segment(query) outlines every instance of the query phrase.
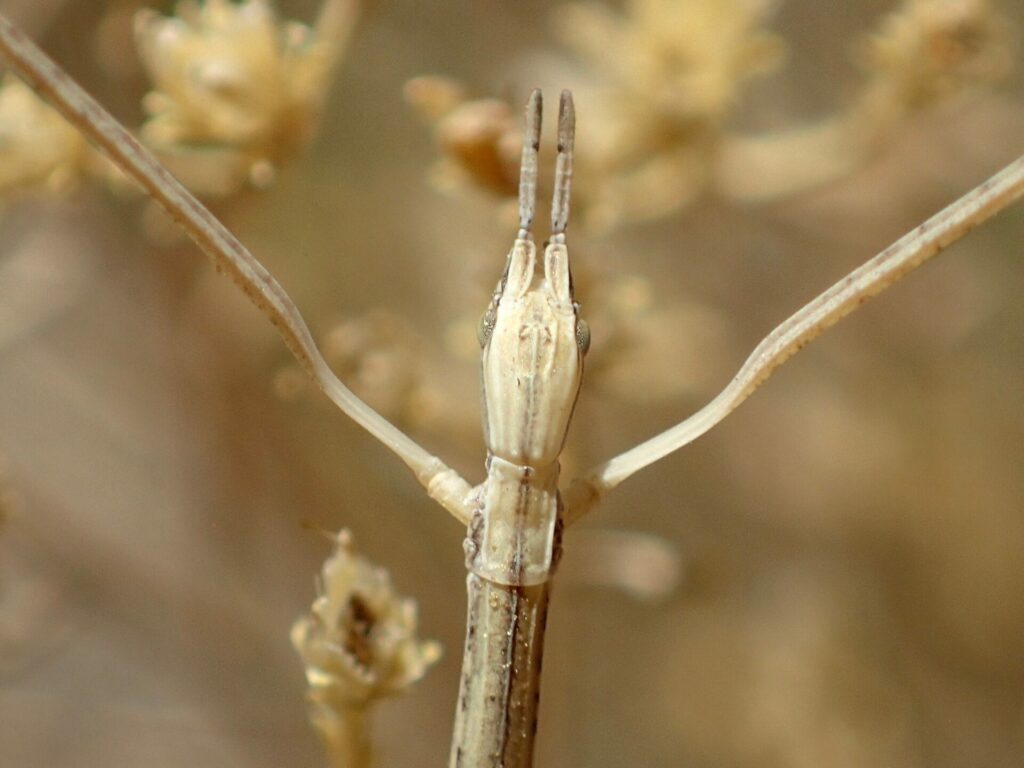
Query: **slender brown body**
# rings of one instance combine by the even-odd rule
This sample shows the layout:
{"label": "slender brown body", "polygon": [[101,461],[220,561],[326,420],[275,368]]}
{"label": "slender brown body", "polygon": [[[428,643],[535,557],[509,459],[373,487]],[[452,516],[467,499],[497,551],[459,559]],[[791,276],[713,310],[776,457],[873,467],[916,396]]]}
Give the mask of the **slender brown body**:
{"label": "slender brown body", "polygon": [[539,700],[544,633],[547,616],[550,582],[534,586],[509,586],[493,583],[471,573],[467,577],[468,603],[468,626],[450,762],[450,768],[489,768],[501,766],[532,767]]}

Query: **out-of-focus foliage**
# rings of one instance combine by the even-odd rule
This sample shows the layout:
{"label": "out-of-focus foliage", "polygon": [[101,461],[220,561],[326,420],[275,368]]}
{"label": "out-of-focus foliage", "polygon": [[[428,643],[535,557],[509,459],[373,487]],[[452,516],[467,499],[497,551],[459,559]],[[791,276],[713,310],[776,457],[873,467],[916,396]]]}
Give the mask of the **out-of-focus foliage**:
{"label": "out-of-focus foliage", "polygon": [[[357,16],[358,0],[324,0],[315,26],[280,19],[271,0],[180,0],[169,17],[144,7],[133,15],[137,53],[153,87],[142,101],[147,118],[140,131],[143,140],[196,192],[207,197],[227,197],[251,186],[263,189],[272,183],[279,165],[312,139],[335,70]],[[8,75],[0,85],[0,148],[4,162],[0,175],[0,199],[29,186],[57,193],[87,172],[106,177],[120,186],[121,178],[93,155],[81,137],[21,82]],[[109,12],[110,20],[97,35],[97,46],[104,45],[124,10],[116,7]],[[107,50],[100,54],[110,60],[121,60]]]}
{"label": "out-of-focus foliage", "polygon": [[[475,331],[516,228],[506,217],[516,176],[522,103],[531,87],[575,90],[579,130],[570,248],[578,296],[594,337],[562,476],[640,441],[704,404],[775,321],[1024,150],[1024,94],[1019,72],[1007,72],[1024,5],[979,1],[757,4],[736,2],[433,4],[399,0],[375,4],[356,29],[323,109],[320,134],[277,173],[273,188],[224,207],[229,224],[291,291],[344,377],[473,480],[482,477]],[[1016,765],[1024,743],[1024,515],[1024,413],[1017,395],[1024,368],[1020,211],[1006,214],[816,342],[713,433],[625,484],[584,525],[617,532],[570,530],[550,612],[537,764],[554,766],[693,765],[745,768]],[[430,675],[377,711],[372,736],[384,766],[442,765],[448,750],[465,620],[463,535],[391,458],[297,378],[276,335],[189,246],[151,243],[139,230],[140,205],[79,183],[68,196],[6,197],[0,221],[0,446],[21,503],[0,532],[0,764],[32,768],[322,765],[322,751],[308,722],[308,683],[287,634],[323,564],[322,540],[308,530],[350,528],[361,550],[417,600],[420,629],[447,649]],[[130,125],[145,120],[139,105],[152,87],[140,69],[111,81],[96,48],[135,62],[133,31],[106,16],[146,6],[168,19],[173,3],[9,1],[2,11],[31,21],[30,33]],[[227,177],[251,182],[247,163],[286,148],[273,142],[261,153],[244,142]],[[274,18],[317,20],[319,1],[281,0]],[[435,126],[445,170],[422,123],[403,101],[403,87]],[[669,19],[684,8],[722,34],[714,39]],[[59,164],[28,175],[44,189]],[[289,93],[256,91],[271,104],[288,102]],[[4,143],[2,174],[17,167]]]}
{"label": "out-of-focus foliage", "polygon": [[[775,198],[815,187],[854,170],[914,113],[956,100],[1007,77],[1014,48],[1006,20],[988,0],[906,0],[854,46],[867,75],[856,97],[825,118],[758,134],[736,130],[735,118],[756,79],[777,70],[786,50],[783,38],[769,30],[778,5],[767,0],[631,0],[619,11],[600,1],[560,6],[552,19],[558,35],[579,59],[575,88],[590,105],[590,118],[580,131],[579,166],[592,182],[577,194],[575,206],[585,227],[599,233],[631,221],[655,219],[677,213],[710,189],[740,200]],[[494,99],[471,100],[456,81],[422,77],[407,86],[407,96],[434,125],[444,161],[437,176],[447,187],[472,186],[503,197],[514,197],[517,179],[518,111]]]}
{"label": "out-of-focus foliage", "polygon": [[39,99],[31,89],[9,73],[0,82],[0,195],[7,195],[26,188],[39,187],[52,191],[60,191],[77,177],[88,156],[87,145],[78,132],[66,123],[61,116]]}
{"label": "out-of-focus foliage", "polygon": [[136,34],[140,56],[155,87],[143,102],[149,116],[141,131],[147,142],[165,156],[184,156],[193,174],[202,175],[203,165],[238,170],[253,184],[266,187],[278,163],[308,141],[317,122],[335,64],[347,38],[356,0],[329,0],[325,4],[323,29],[281,20],[269,0],[247,0],[237,3],[226,0],[179,0],[171,18],[152,11],[141,11],[136,18]]}

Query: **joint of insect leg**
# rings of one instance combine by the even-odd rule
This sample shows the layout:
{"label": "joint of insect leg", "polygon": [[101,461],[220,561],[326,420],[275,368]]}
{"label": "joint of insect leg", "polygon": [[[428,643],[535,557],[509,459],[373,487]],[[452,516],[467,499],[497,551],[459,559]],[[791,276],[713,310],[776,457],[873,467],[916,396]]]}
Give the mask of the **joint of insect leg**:
{"label": "joint of insect leg", "polygon": [[442,467],[426,476],[419,476],[420,481],[426,489],[429,496],[439,503],[461,523],[468,526],[472,516],[473,505],[471,501],[473,490],[469,483],[454,470],[442,465]]}
{"label": "joint of insect leg", "polygon": [[563,496],[564,506],[564,525],[570,526],[597,505],[606,489],[599,488],[597,484],[585,478],[577,478],[572,481]]}

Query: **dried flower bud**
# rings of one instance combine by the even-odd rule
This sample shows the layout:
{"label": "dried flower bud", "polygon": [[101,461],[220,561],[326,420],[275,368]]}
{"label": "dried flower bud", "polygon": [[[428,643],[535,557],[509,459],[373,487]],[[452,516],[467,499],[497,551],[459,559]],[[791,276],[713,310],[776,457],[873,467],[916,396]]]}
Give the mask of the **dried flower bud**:
{"label": "dried flower bud", "polygon": [[237,4],[224,0],[180,0],[174,17],[166,18],[146,9],[136,16],[136,36],[141,58],[156,88],[145,98],[144,107],[150,116],[142,131],[144,139],[159,151],[172,154],[192,150],[230,149],[247,159],[250,175],[266,176],[268,166],[291,152],[311,135],[325,95],[330,72],[344,36],[324,34],[300,23],[280,21],[267,0],[243,0]]}
{"label": "dried flower bud", "polygon": [[408,80],[403,89],[406,101],[418,110],[423,117],[431,122],[437,122],[466,100],[464,89],[460,83],[450,78],[433,75],[425,75]]}
{"label": "dried flower bud", "polygon": [[434,180],[447,189],[469,187],[505,198],[514,198],[518,187],[521,146],[521,126],[519,114],[506,103],[496,99],[468,99],[462,86],[456,81],[436,76],[422,76],[409,81],[405,87],[406,98],[434,128],[442,159],[434,174]]}
{"label": "dried flower bud", "polygon": [[324,564],[319,595],[313,603],[310,614],[296,622],[291,633],[292,642],[305,664],[311,699],[315,706],[330,709],[351,707],[403,691],[423,676],[429,666],[440,658],[440,647],[436,642],[418,640],[415,600],[396,595],[387,572],[353,551],[349,534],[343,531],[337,536],[335,552]]}
{"label": "dried flower bud", "polygon": [[7,74],[0,85],[0,195],[19,189],[38,187],[51,191],[58,191],[77,178],[88,161],[90,150],[81,135],[19,79]]}
{"label": "dried flower bud", "polygon": [[733,107],[743,86],[752,77],[771,69],[779,62],[783,48],[780,40],[762,27],[774,4],[760,0],[629,0],[622,15],[613,14],[604,5],[581,3],[565,7],[557,18],[559,34],[611,84],[652,111],[674,120],[718,120]]}
{"label": "dried flower bud", "polygon": [[900,8],[885,18],[879,30],[862,44],[859,57],[875,77],[872,101],[885,103],[875,109],[888,109],[901,112],[929,107],[939,100],[956,96],[971,87],[993,83],[1009,74],[1013,61],[1008,22],[985,0],[907,0]]}
{"label": "dried flower bud", "polygon": [[[559,9],[555,19],[560,35],[585,60],[595,96],[588,101],[592,114],[577,149],[577,169],[593,182],[574,197],[577,221],[590,230],[607,230],[626,220],[660,217],[687,204],[705,188],[724,122],[736,104],[747,81],[771,68],[780,60],[783,44],[763,27],[771,6],[762,0],[630,0],[621,15],[598,3],[577,3]],[[436,178],[447,188],[473,187],[512,201],[516,195],[521,137],[519,110],[494,99],[466,101],[461,86],[447,79],[427,77],[409,81],[405,95],[434,124],[443,159]]]}
{"label": "dried flower bud", "polygon": [[506,103],[491,98],[464,103],[456,108],[439,123],[437,130],[438,140],[443,152],[459,171],[469,175],[475,184],[503,196],[515,195],[518,183],[518,169],[521,141],[519,121]]}

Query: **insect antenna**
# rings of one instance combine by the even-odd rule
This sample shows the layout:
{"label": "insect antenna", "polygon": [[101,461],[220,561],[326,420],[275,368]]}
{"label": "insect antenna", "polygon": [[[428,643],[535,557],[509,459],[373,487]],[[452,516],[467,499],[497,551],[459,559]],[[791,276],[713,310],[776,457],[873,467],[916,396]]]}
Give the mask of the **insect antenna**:
{"label": "insect antenna", "polygon": [[540,89],[534,89],[531,93],[526,110],[526,119],[522,152],[519,189],[519,229],[518,238],[529,239],[535,212],[538,165],[538,157],[542,116],[542,97]]}
{"label": "insect antenna", "polygon": [[558,150],[552,207],[552,242],[564,242],[564,234],[568,223],[571,187],[575,124],[575,113],[573,99],[570,91],[563,89],[560,100],[558,124]]}

